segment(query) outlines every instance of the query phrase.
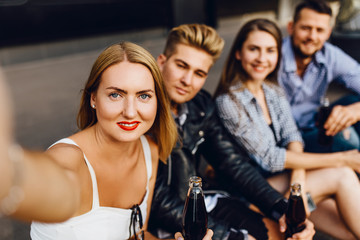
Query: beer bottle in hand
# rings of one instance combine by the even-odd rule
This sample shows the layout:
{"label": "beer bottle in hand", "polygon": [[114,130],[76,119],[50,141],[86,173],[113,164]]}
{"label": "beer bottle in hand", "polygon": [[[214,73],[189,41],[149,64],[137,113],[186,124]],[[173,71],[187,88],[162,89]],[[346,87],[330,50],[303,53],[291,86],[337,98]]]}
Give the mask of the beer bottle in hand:
{"label": "beer bottle in hand", "polygon": [[192,176],[189,181],[189,188],[184,208],[182,217],[183,235],[186,240],[202,240],[206,233],[207,229],[207,215],[202,187],[202,179],[196,176]]}
{"label": "beer bottle in hand", "polygon": [[319,109],[318,116],[318,143],[322,145],[327,146],[331,145],[333,141],[333,137],[331,136],[326,135],[326,130],[324,127],[324,125],[329,116],[331,112],[330,104],[329,99],[325,97],[321,99],[321,105]]}
{"label": "beer bottle in hand", "polygon": [[305,229],[305,224],[306,214],[303,199],[301,195],[301,186],[299,183],[295,183],[291,185],[291,190],[288,203],[288,208],[286,214],[286,221],[287,227],[285,235],[285,239],[286,239],[292,236],[292,235]]}

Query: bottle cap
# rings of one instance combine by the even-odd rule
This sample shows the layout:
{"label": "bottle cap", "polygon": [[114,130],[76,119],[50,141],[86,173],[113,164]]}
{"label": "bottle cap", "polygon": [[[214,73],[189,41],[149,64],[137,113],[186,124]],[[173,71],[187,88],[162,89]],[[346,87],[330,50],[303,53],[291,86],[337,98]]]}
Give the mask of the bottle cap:
{"label": "bottle cap", "polygon": [[196,176],[192,176],[191,178],[190,176],[189,182],[189,186],[192,187],[201,187],[202,185],[202,179],[200,177]]}
{"label": "bottle cap", "polygon": [[293,183],[291,186],[291,192],[296,195],[300,195],[301,193],[301,185],[298,183]]}

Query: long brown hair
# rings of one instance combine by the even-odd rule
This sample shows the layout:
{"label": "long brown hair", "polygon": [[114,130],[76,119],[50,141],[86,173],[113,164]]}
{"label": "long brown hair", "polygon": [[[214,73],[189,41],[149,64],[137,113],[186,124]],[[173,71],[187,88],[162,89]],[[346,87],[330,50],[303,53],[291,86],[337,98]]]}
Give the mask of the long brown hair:
{"label": "long brown hair", "polygon": [[176,125],[171,114],[169,98],[165,89],[162,75],[154,58],[147,50],[133,43],[127,42],[124,42],[112,45],[102,52],[94,63],[88,79],[85,85],[82,96],[79,110],[77,118],[77,122],[79,129],[83,130],[96,124],[98,120],[96,115],[96,111],[90,106],[90,102],[91,94],[96,92],[99,86],[103,72],[111,66],[124,61],[141,64],[148,68],[153,76],[157,101],[157,113],[154,123],[149,132],[158,146],[160,159],[165,162],[176,142],[177,136],[177,132]]}
{"label": "long brown hair", "polygon": [[246,73],[242,66],[241,61],[237,60],[235,56],[237,51],[242,49],[244,43],[248,37],[251,32],[256,31],[263,31],[268,33],[272,35],[275,39],[277,43],[278,61],[274,71],[270,73],[267,77],[268,80],[275,82],[277,81],[277,74],[279,67],[281,59],[281,47],[282,39],[281,32],[275,23],[269,20],[265,19],[254,19],[246,23],[240,30],[235,39],[229,54],[218,85],[214,95],[215,97],[225,93],[229,92],[229,88],[233,85],[238,81],[244,81]]}

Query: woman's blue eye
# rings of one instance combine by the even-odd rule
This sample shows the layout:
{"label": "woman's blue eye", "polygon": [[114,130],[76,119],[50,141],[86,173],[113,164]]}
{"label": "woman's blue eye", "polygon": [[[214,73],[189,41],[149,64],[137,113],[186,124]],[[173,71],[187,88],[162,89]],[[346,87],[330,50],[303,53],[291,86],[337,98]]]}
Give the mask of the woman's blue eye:
{"label": "woman's blue eye", "polygon": [[151,96],[147,94],[143,94],[139,96],[141,99],[145,100],[149,98],[151,98]]}
{"label": "woman's blue eye", "polygon": [[114,98],[116,98],[120,96],[118,93],[111,93],[110,96]]}

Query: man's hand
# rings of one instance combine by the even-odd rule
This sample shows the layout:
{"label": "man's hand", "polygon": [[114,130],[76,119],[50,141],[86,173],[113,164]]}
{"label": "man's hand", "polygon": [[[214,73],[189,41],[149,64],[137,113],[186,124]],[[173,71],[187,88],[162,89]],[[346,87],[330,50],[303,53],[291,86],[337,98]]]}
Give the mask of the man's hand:
{"label": "man's hand", "polygon": [[358,121],[360,120],[360,103],[356,103],[346,106],[338,105],[333,108],[332,111],[324,125],[324,127],[326,130],[326,134],[329,136],[333,136],[337,134],[339,132],[354,124]]}
{"label": "man's hand", "polygon": [[[290,238],[286,239],[289,240],[301,239],[304,240],[311,240],[315,234],[314,224],[310,221],[307,218],[305,221],[305,226],[306,226],[304,230],[300,232],[295,234]],[[280,231],[280,232],[284,233],[286,230],[285,214],[279,219]]]}

